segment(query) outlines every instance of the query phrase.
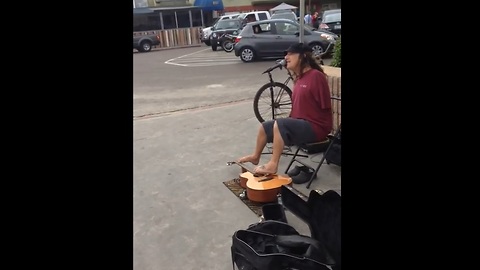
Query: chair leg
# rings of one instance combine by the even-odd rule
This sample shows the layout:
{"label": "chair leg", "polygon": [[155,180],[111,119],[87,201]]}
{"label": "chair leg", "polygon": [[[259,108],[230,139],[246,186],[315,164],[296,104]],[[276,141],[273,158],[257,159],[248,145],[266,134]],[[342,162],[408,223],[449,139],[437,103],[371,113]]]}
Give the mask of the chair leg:
{"label": "chair leg", "polygon": [[293,156],[288,165],[285,171],[285,173],[288,173],[289,169],[293,163],[295,161],[298,154],[300,150],[300,147],[297,147],[297,149],[293,155]]}
{"label": "chair leg", "polygon": [[317,174],[321,166],[325,160],[328,152],[331,148],[336,138],[338,138],[339,133],[340,135],[341,126],[340,124],[337,130],[334,135],[334,137],[331,141],[326,150],[324,151],[323,156],[316,169],[309,181],[306,187],[309,189],[311,184],[311,183]]}
{"label": "chair leg", "polygon": [[321,166],[325,160],[326,156],[325,153],[329,150],[327,149],[324,153],[322,158],[317,166],[317,167],[311,177],[307,185],[306,186],[307,189],[309,189],[312,182],[315,178],[316,177]]}

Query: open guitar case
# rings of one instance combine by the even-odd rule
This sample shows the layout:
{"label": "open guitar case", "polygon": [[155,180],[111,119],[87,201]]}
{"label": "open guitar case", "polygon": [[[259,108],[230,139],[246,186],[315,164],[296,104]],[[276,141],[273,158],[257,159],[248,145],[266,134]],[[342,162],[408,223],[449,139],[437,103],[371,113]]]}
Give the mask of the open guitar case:
{"label": "open guitar case", "polygon": [[310,232],[310,237],[323,243],[328,252],[335,262],[333,270],[341,270],[341,195],[333,190],[329,190],[321,194],[315,190],[311,190],[308,198],[301,194],[296,193],[289,186],[282,186],[280,191],[282,204],[276,203],[267,204],[262,207],[263,214],[265,220],[276,220],[287,223],[284,207],[308,225]]}

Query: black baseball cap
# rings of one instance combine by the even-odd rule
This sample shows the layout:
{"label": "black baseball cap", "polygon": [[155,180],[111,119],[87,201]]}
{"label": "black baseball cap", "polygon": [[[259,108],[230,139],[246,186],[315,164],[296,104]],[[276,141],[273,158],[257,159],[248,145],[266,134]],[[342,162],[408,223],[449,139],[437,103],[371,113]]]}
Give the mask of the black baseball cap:
{"label": "black baseball cap", "polygon": [[284,50],[284,54],[285,56],[288,52],[295,53],[299,53],[312,52],[312,48],[309,46],[305,44],[301,43],[297,43],[292,45],[285,51]]}

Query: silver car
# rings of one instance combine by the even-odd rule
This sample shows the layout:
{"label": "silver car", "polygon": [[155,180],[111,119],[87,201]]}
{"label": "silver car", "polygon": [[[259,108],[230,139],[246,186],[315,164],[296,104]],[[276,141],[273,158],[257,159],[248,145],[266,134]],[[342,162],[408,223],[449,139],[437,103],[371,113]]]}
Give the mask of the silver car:
{"label": "silver car", "polygon": [[[244,62],[251,62],[263,58],[280,58],[284,57],[284,51],[291,45],[299,42],[299,34],[300,24],[291,20],[285,19],[270,19],[246,24],[236,39],[234,47],[235,55],[240,58]],[[304,43],[312,47],[315,56],[322,54],[330,43],[334,43],[338,37],[336,34],[326,31],[313,31],[304,26]]]}

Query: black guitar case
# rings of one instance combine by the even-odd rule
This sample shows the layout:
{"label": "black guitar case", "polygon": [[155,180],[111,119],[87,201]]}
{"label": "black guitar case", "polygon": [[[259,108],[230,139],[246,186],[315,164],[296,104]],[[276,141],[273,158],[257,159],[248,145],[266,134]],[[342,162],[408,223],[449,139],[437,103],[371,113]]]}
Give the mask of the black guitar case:
{"label": "black guitar case", "polygon": [[[322,194],[312,190],[308,198],[287,186],[282,186],[280,190],[283,205],[275,203],[267,204],[262,207],[265,220],[252,225],[246,229],[236,231],[232,237],[231,253],[233,266],[243,270],[270,270],[291,269],[314,270],[341,270],[341,244],[340,195],[334,191],[328,191]],[[307,224],[311,232],[310,236],[300,235],[292,226],[287,223],[283,206]]]}
{"label": "black guitar case", "polygon": [[312,238],[317,240],[323,244],[326,248],[335,262],[333,269],[337,270],[341,270],[341,196],[335,191],[329,190],[321,194],[315,190],[311,190],[308,199],[287,186],[282,186],[280,191],[283,205],[296,216],[305,222],[308,226],[310,230]]}

